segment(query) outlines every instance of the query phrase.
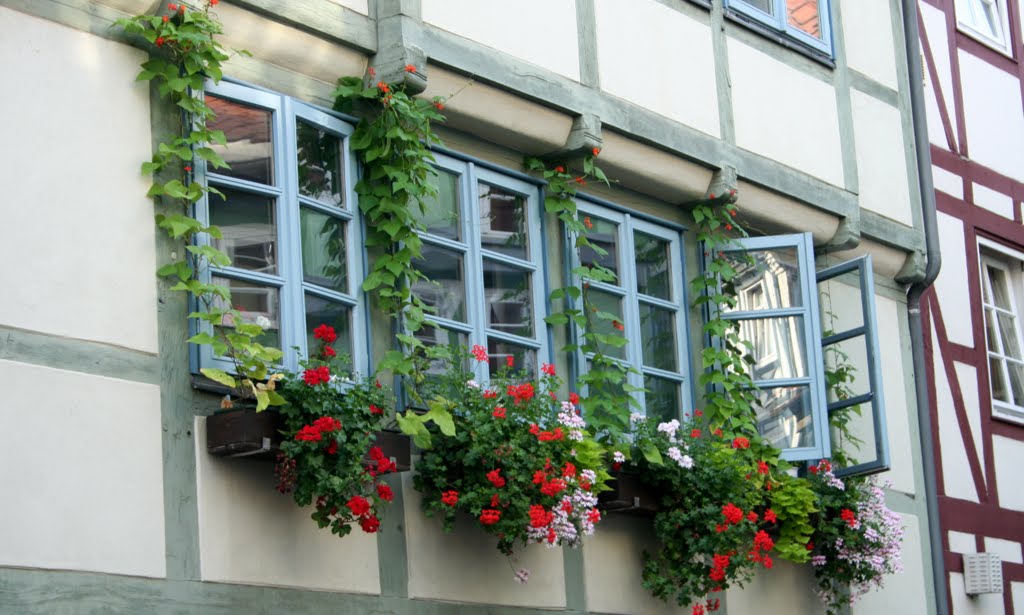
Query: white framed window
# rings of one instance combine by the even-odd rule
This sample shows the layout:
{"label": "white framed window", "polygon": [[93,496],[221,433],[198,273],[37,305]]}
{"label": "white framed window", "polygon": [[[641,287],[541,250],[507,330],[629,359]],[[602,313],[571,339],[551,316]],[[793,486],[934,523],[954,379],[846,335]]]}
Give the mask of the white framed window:
{"label": "white framed window", "polygon": [[725,0],[726,7],[736,14],[764,25],[801,44],[831,56],[833,52],[831,35],[830,5],[829,0]]}
{"label": "white framed window", "polygon": [[1024,296],[1024,254],[990,240],[979,238],[980,279],[986,336],[986,344],[993,415],[1002,418],[1024,424],[1024,341],[1021,330],[1021,319]]}
{"label": "white framed window", "polygon": [[1007,0],[956,0],[955,7],[958,28],[984,44],[1006,55],[1012,56]]}

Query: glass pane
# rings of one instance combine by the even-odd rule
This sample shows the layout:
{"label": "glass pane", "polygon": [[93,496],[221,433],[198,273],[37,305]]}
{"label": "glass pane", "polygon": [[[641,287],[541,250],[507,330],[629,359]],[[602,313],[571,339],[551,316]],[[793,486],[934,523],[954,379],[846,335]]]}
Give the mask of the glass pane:
{"label": "glass pane", "polygon": [[998,341],[998,333],[996,319],[996,311],[990,308],[985,308],[985,314],[986,336],[989,351],[998,353],[1001,350]]}
{"label": "glass pane", "polygon": [[223,235],[222,239],[211,238],[212,245],[227,254],[231,260],[231,265],[237,268],[268,273],[276,273],[276,228],[274,199],[236,190],[221,188],[226,200],[215,194],[208,195],[210,224],[219,227]]}
{"label": "glass pane", "polygon": [[533,299],[531,287],[531,273],[485,258],[483,264],[485,299],[488,326],[496,330],[526,337],[533,337],[532,315],[533,309]]}
{"label": "glass pane", "polygon": [[432,177],[432,182],[437,188],[438,192],[436,196],[425,198],[421,208],[413,205],[410,210],[412,214],[425,228],[428,233],[453,240],[459,240],[461,235],[460,230],[460,222],[458,188],[458,176],[441,170],[434,170]]}
{"label": "glass pane", "polygon": [[208,129],[224,131],[227,143],[226,147],[212,142],[210,146],[230,165],[230,169],[211,169],[211,171],[232,177],[264,184],[273,184],[272,111],[258,108],[224,99],[211,94],[206,94],[205,100],[217,116],[207,122]]}
{"label": "glass pane", "polygon": [[[447,347],[452,356],[461,348],[466,348],[469,344],[467,334],[439,327],[424,325],[415,334],[416,338],[429,348],[438,347]],[[426,371],[427,377],[435,380],[441,376],[447,371],[449,364],[444,359],[432,359]]]}
{"label": "glass pane", "polygon": [[637,292],[651,296],[672,301],[670,277],[670,242],[652,236],[641,232],[634,232],[634,240],[637,286]]}
{"label": "glass pane", "polygon": [[[864,314],[861,298],[860,274],[855,271],[840,278],[818,283],[819,304],[823,337],[836,333],[847,331],[864,325]],[[763,296],[763,284],[761,289],[751,289],[754,294],[760,292]],[[763,304],[763,298],[751,297],[752,301],[760,300]]]}
{"label": "glass pane", "polygon": [[668,379],[645,375],[644,379],[645,395],[645,408],[647,416],[660,422],[668,421],[679,418],[681,408],[679,383]]}
{"label": "glass pane", "polygon": [[676,312],[670,310],[659,308],[640,302],[639,306],[640,324],[640,334],[643,351],[643,365],[654,367],[668,371],[677,371],[677,345],[675,325]]}
{"label": "glass pane", "polygon": [[740,0],[745,4],[752,6],[770,15],[774,13],[773,0]]}
{"label": "glass pane", "polygon": [[1005,310],[1012,310],[1009,291],[1007,287],[1007,279],[1004,270],[990,266],[986,269],[988,269],[994,305]]}
{"label": "glass pane", "polygon": [[[212,276],[212,283],[223,286],[227,286],[231,292],[232,306],[239,311],[243,322],[250,324],[256,324],[264,328],[264,334],[258,338],[259,343],[273,347],[280,348],[280,298],[278,289],[224,277]],[[234,323],[227,316],[221,324],[225,327],[233,327]],[[219,300],[216,307],[225,307]]]}
{"label": "glass pane", "polygon": [[[585,296],[586,303],[590,310],[589,321],[595,333],[619,338],[628,337],[624,331],[622,301],[620,297],[607,292],[594,289],[588,289]],[[627,358],[625,345],[619,346],[603,343],[600,347],[600,351],[607,356],[623,359]],[[615,316],[614,320],[599,318],[596,312],[603,312]],[[594,349],[586,349],[592,352]]]}
{"label": "glass pane", "polygon": [[867,357],[867,342],[865,336],[858,336],[838,343],[832,344],[823,349],[825,362],[826,382],[835,382],[833,386],[829,387],[828,396],[829,401],[842,400],[871,392],[870,379]]}
{"label": "glass pane", "polygon": [[833,413],[831,422],[842,421],[850,437],[844,437],[835,425],[831,425],[831,443],[834,459],[844,455],[847,467],[875,460],[877,456],[876,435],[873,422],[875,410],[873,403],[869,402]]}
{"label": "glass pane", "polygon": [[1020,406],[1024,406],[1024,366],[1015,362],[1007,361],[1006,366],[1008,370],[1010,385],[1013,397],[1013,404]]}
{"label": "glass pane", "polygon": [[525,198],[496,187],[482,183],[478,185],[479,195],[481,243],[483,248],[493,250],[507,255],[525,260],[529,259],[528,246],[528,236],[525,222],[527,213]]}
{"label": "glass pane", "polygon": [[412,291],[428,305],[436,308],[436,316],[465,322],[466,318],[463,256],[456,252],[424,243],[422,250],[422,260],[414,261],[414,265],[428,277],[428,281],[418,280],[412,284]]}
{"label": "glass pane", "polygon": [[618,225],[602,219],[590,216],[583,216],[584,225],[589,229],[585,232],[590,242],[608,253],[603,255],[589,247],[580,247],[579,254],[581,264],[585,266],[600,265],[610,270],[617,275],[619,271],[618,262]]}
{"label": "glass pane", "polygon": [[763,389],[756,391],[755,408],[760,432],[772,446],[783,449],[814,446],[813,419],[809,387],[799,386]]}
{"label": "glass pane", "polygon": [[743,310],[761,310],[799,307],[804,303],[801,296],[799,270],[796,247],[770,250],[742,252],[727,252],[724,256],[737,273],[732,282],[737,291],[738,303],[736,308],[726,309],[727,312]]}
{"label": "glass pane", "polygon": [[1020,360],[1022,357],[1015,317],[1004,313],[997,313],[998,319],[1003,351],[1003,355],[1012,358]]}
{"label": "glass pane", "polygon": [[990,383],[993,399],[1008,403],[1011,403],[1008,389],[1006,385],[1006,375],[1004,372],[1004,362],[997,357],[989,356],[990,379]]}
{"label": "glass pane", "polygon": [[740,334],[742,339],[752,344],[751,357],[754,361],[751,365],[751,375],[754,380],[765,380],[806,377],[807,373],[807,359],[802,317],[774,318],[746,320],[740,321]]}
{"label": "glass pane", "polygon": [[811,36],[820,40],[822,37],[821,29],[819,0],[787,0],[787,17],[789,25],[802,31]]}
{"label": "glass pane", "polygon": [[314,338],[314,330],[322,324],[326,324],[334,328],[337,335],[337,339],[332,346],[339,355],[346,355],[350,359],[353,351],[352,341],[351,308],[346,305],[338,303],[307,293],[305,297],[305,326],[308,352],[313,354],[319,346],[319,340]]}
{"label": "glass pane", "polygon": [[300,194],[331,205],[341,205],[343,201],[343,187],[341,139],[334,135],[300,120],[297,124],[297,151],[299,186]]}
{"label": "glass pane", "polygon": [[511,356],[513,369],[518,373],[525,371],[527,379],[532,379],[536,377],[536,350],[502,341],[488,338],[489,371],[492,376],[502,369],[507,367]]}
{"label": "glass pane", "polygon": [[346,258],[345,221],[307,208],[301,208],[300,213],[301,245],[303,273],[303,280],[308,283],[332,289],[344,293],[348,293]]}

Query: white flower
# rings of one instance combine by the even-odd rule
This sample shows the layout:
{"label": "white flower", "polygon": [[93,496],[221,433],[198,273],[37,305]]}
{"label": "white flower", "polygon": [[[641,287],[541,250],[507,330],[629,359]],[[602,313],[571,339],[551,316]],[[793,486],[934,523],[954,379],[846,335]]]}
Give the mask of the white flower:
{"label": "white flower", "polygon": [[523,568],[519,568],[514,574],[516,581],[520,583],[525,584],[528,582],[530,574],[530,570]]}
{"label": "white flower", "polygon": [[468,388],[477,389],[481,388],[478,382],[472,379],[470,380],[469,380],[465,383]]}
{"label": "white flower", "polygon": [[613,454],[613,458],[615,462],[619,463],[623,463],[626,459],[624,454],[623,453],[619,451],[615,451]]}

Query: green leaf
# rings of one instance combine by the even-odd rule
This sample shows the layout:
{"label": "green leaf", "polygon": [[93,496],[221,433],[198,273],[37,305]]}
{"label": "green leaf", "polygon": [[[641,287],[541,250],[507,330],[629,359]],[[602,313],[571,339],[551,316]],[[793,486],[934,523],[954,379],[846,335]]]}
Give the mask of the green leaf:
{"label": "green leaf", "polygon": [[646,460],[653,465],[664,465],[663,459],[660,452],[655,443],[649,440],[641,440],[639,444],[641,452]]}
{"label": "green leaf", "polygon": [[261,411],[265,409],[270,405],[270,401],[269,396],[267,391],[257,389],[255,392],[255,396],[257,401],[257,412]]}
{"label": "green leaf", "polygon": [[443,434],[450,437],[455,435],[456,431],[453,417],[448,408],[448,403],[444,400],[439,399],[429,402],[429,410],[422,418],[431,420],[437,425]]}
{"label": "green leaf", "polygon": [[226,386],[233,388],[237,387],[236,379],[222,370],[211,368],[201,368],[200,371],[203,375],[212,380]]}

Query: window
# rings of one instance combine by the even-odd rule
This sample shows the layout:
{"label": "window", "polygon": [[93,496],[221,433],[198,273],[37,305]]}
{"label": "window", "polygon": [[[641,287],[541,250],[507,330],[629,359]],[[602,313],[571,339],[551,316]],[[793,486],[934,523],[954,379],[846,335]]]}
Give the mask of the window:
{"label": "window", "polygon": [[726,0],[726,5],[734,14],[764,25],[795,41],[831,56],[832,52],[830,21],[829,0]]}
{"label": "window", "polygon": [[428,317],[436,326],[423,327],[417,334],[426,345],[480,345],[486,347],[491,358],[489,366],[475,366],[481,379],[505,365],[508,358],[512,358],[516,367],[535,375],[539,373],[539,362],[548,362],[548,333],[542,317],[547,294],[544,272],[539,187],[531,181],[449,156],[436,154],[436,183],[439,193],[417,216],[425,228],[421,260],[414,263],[430,280],[414,283],[413,292],[437,311]]}
{"label": "window", "polygon": [[985,44],[1007,55],[1011,55],[1009,21],[1006,0],[956,0],[955,9],[959,28]]}
{"label": "window", "polygon": [[[312,330],[322,322],[334,326],[340,336],[334,347],[350,356],[355,370],[367,369],[366,330],[359,283],[362,275],[362,245],[351,186],[355,171],[346,140],[353,128],[330,113],[282,96],[228,82],[207,87],[206,100],[216,113],[208,128],[225,132],[227,147],[214,146],[230,165],[230,169],[207,169],[199,179],[224,194],[224,199],[212,193],[196,206],[199,220],[220,227],[224,237],[204,239],[230,256],[232,265],[203,272],[209,278],[230,288],[234,304],[245,320],[265,327],[263,343],[285,350],[284,367],[297,368],[299,359],[314,345]],[[209,346],[199,346],[198,365],[231,369],[226,360],[213,355]]]}
{"label": "window", "polygon": [[981,238],[980,245],[981,287],[993,415],[1024,424],[1024,348],[1022,344],[1020,315],[1024,293],[1024,254]]}
{"label": "window", "polygon": [[[618,316],[628,343],[622,348],[608,349],[607,355],[636,368],[639,373],[630,374],[628,384],[647,390],[634,394],[648,415],[665,421],[680,417],[681,410],[692,407],[688,377],[689,347],[686,322],[687,304],[685,294],[680,229],[660,224],[589,201],[578,202],[579,213],[589,221],[588,238],[608,253],[600,256],[595,250],[583,249],[571,267],[598,264],[613,271],[618,278],[612,283],[591,282],[587,291],[589,300],[598,309]],[[584,366],[591,356],[580,356],[578,360]],[[613,324],[602,321],[602,325],[610,330]]]}

